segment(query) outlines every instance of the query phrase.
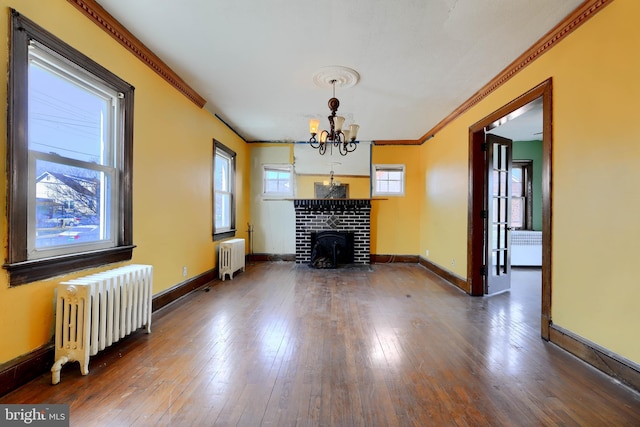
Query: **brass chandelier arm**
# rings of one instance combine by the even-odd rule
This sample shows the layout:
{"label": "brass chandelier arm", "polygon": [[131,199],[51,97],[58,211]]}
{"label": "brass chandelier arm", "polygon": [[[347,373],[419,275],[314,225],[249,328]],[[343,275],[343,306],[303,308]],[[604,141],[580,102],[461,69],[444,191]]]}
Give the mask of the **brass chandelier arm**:
{"label": "brass chandelier arm", "polygon": [[354,151],[357,147],[357,143],[356,142],[352,140],[353,141],[346,141],[342,144],[339,147],[339,151],[341,155],[345,156],[349,153]]}
{"label": "brass chandelier arm", "polygon": [[312,148],[317,149],[320,147],[321,143],[321,142],[317,140],[316,135],[315,133],[312,133],[309,142]]}

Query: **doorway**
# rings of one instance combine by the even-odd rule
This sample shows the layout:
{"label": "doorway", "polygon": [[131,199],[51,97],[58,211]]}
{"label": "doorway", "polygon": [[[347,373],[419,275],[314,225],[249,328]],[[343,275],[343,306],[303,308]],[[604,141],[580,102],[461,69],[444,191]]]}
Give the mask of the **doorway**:
{"label": "doorway", "polygon": [[[548,341],[551,318],[551,170],[552,124],[551,106],[552,81],[549,79],[529,91],[471,126],[469,134],[469,200],[468,223],[468,275],[470,294],[476,296],[486,296],[488,280],[492,280],[489,275],[489,268],[493,266],[493,256],[504,249],[501,267],[505,273],[510,266],[508,245],[507,228],[504,218],[489,218],[489,203],[491,199],[489,172],[487,133],[494,127],[520,114],[536,101],[542,105],[542,143],[541,196],[542,214],[541,222],[542,234],[542,258],[541,337]],[[492,234],[499,226],[503,227],[502,232],[505,237],[503,248],[492,243],[499,234]]]}

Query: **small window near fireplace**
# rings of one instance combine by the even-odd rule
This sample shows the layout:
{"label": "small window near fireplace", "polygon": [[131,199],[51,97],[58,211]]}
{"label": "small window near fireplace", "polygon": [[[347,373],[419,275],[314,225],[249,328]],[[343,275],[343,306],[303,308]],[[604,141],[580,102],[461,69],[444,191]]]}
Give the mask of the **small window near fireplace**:
{"label": "small window near fireplace", "polygon": [[293,165],[287,164],[265,164],[263,167],[263,196],[277,198],[292,197],[294,194],[294,172]]}
{"label": "small window near fireplace", "polygon": [[401,164],[385,165],[378,164],[373,165],[374,173],[372,176],[372,187],[374,196],[404,196],[405,190],[405,166]]}

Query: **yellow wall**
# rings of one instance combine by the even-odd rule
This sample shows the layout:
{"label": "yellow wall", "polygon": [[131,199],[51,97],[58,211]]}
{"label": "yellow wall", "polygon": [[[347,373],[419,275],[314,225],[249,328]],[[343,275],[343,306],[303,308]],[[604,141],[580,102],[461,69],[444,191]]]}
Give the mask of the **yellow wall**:
{"label": "yellow wall", "polygon": [[[212,142],[215,138],[237,152],[238,196],[237,216],[238,236],[247,238],[244,225],[249,221],[248,174],[248,149],[245,143],[207,111],[199,108],[153,72],[145,65],[68,3],[64,1],[18,0],[0,0],[2,31],[8,37],[9,7],[13,8],[135,86],[133,200],[134,253],[132,262],[154,265],[154,293],[159,292],[215,267],[215,244],[211,238],[212,198]],[[0,364],[47,344],[52,337],[53,305],[53,286],[59,281],[87,274],[96,270],[85,271],[41,282],[9,288],[6,271],[2,270],[0,280]],[[0,99],[6,99],[7,42],[0,44]],[[6,122],[0,119],[0,158],[6,158]],[[6,212],[6,180],[0,191],[0,211]],[[7,220],[2,216],[2,232],[6,259]],[[0,176],[5,177],[5,163],[0,161]],[[6,117],[6,103],[1,103],[2,117]],[[182,267],[187,266],[188,276],[182,277]]]}
{"label": "yellow wall", "polygon": [[372,146],[372,164],[405,164],[405,196],[385,196],[378,200],[372,202],[371,219],[371,253],[382,255],[390,254],[399,255],[417,255],[419,251],[420,204],[418,201],[423,198],[424,183],[421,177],[420,148],[416,146]]}
{"label": "yellow wall", "polygon": [[[637,274],[638,252],[636,245],[640,238],[640,223],[637,219],[640,206],[640,145],[636,128],[640,90],[640,57],[637,53],[640,45],[640,27],[636,24],[640,11],[640,3],[635,0],[616,0],[545,54],[422,146],[422,154],[426,185],[422,216],[421,253],[430,248],[431,260],[466,278],[466,262],[466,243],[468,175],[468,127],[548,78],[553,77],[552,288],[552,317],[553,323],[635,362],[640,364],[640,337],[637,326],[640,322],[640,287]],[[451,258],[456,260],[455,267],[451,267]]]}
{"label": "yellow wall", "polygon": [[468,157],[466,146],[467,128],[462,121],[458,120],[423,145],[422,161],[424,168],[424,196],[422,203],[422,239],[420,243],[420,254],[432,262],[461,277],[466,277],[467,231]]}

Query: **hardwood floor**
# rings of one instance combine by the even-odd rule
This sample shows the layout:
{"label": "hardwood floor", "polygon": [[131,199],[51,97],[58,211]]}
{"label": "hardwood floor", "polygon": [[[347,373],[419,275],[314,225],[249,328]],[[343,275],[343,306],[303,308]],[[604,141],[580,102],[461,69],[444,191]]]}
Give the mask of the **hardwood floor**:
{"label": "hardwood floor", "polygon": [[69,403],[72,426],[379,426],[552,426],[640,426],[640,396],[569,354],[539,337],[540,301],[534,271],[515,272],[512,292],[490,297],[470,297],[416,264],[375,264],[369,268],[348,268],[333,270],[313,270],[287,262],[253,264],[231,281],[215,282],[208,291],[200,290],[154,314],[151,335],[140,332],[91,359],[89,376],[81,376],[77,363],[64,365],[60,384],[52,386],[48,374],[1,398],[0,403]]}

